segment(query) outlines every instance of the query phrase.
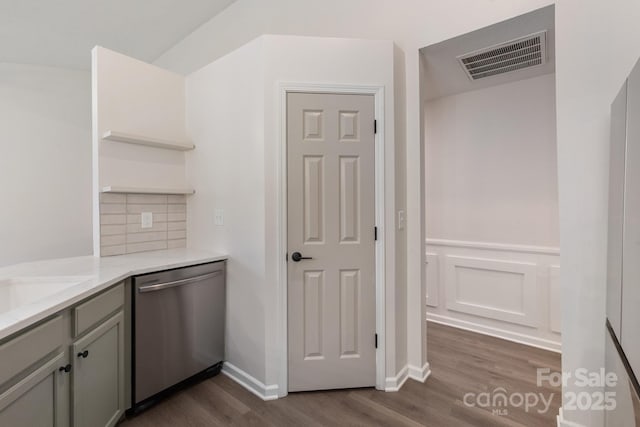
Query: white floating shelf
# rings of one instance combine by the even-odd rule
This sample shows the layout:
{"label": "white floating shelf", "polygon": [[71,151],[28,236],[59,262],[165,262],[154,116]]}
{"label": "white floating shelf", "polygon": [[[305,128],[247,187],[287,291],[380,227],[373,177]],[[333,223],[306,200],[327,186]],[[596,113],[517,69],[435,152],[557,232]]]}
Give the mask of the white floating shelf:
{"label": "white floating shelf", "polygon": [[191,188],[154,188],[132,187],[107,186],[102,188],[101,193],[126,193],[149,194],[159,194],[182,195],[190,195],[195,193],[195,190]]}
{"label": "white floating shelf", "polygon": [[108,130],[103,135],[102,139],[105,140],[141,145],[172,150],[185,151],[193,150],[195,148],[194,144],[188,142],[172,141],[125,133]]}

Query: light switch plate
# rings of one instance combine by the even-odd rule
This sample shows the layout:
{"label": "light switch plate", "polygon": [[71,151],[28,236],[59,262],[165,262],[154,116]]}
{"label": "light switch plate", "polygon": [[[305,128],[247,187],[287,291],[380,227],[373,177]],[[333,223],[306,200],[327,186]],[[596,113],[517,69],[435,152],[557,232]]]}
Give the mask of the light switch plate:
{"label": "light switch plate", "polygon": [[145,229],[146,228],[152,228],[153,226],[153,213],[151,212],[142,212],[141,215],[141,228]]}
{"label": "light switch plate", "polygon": [[398,230],[404,230],[405,228],[406,219],[405,212],[404,210],[399,210],[398,213],[398,223],[397,221],[398,226]]}
{"label": "light switch plate", "polygon": [[224,225],[224,211],[221,209],[214,209],[214,224],[218,226],[220,226]]}

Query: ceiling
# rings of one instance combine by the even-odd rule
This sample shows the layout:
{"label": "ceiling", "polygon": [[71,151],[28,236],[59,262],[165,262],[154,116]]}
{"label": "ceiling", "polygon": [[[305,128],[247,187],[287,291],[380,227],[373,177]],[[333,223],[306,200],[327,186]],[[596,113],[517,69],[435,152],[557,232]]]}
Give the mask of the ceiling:
{"label": "ceiling", "polygon": [[227,7],[235,0],[22,0],[0,0],[0,62],[23,63],[82,69],[90,69],[90,51],[96,44],[134,57],[150,63],[197,28]]}
{"label": "ceiling", "polygon": [[[549,6],[514,18],[423,48],[420,52],[424,66],[424,92],[427,100],[497,85],[555,72],[555,41],[554,6]],[[542,30],[547,30],[547,64],[489,77],[474,81],[469,79],[458,61],[457,56],[512,40],[535,33]]]}

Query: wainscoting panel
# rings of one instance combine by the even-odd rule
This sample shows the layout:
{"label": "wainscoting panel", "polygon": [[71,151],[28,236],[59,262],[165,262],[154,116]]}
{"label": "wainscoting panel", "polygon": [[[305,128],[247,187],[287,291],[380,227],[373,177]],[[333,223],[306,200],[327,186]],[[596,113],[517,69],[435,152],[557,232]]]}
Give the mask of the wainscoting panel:
{"label": "wainscoting panel", "polygon": [[447,309],[529,326],[536,326],[536,264],[530,263],[447,255],[445,263],[446,303]]}
{"label": "wainscoting panel", "polygon": [[439,279],[439,262],[437,254],[427,252],[426,257],[426,263],[425,267],[426,271],[425,278],[426,276],[426,302],[427,306],[437,307],[439,299],[439,290],[438,285]]}
{"label": "wainscoting panel", "polygon": [[549,268],[549,284],[550,306],[550,328],[553,332],[560,333],[561,331],[561,307],[560,270],[560,265],[551,265]]}
{"label": "wainscoting panel", "polygon": [[560,351],[560,323],[559,252],[558,248],[498,244],[494,243],[427,239],[425,264],[427,320],[442,323],[556,351]]}

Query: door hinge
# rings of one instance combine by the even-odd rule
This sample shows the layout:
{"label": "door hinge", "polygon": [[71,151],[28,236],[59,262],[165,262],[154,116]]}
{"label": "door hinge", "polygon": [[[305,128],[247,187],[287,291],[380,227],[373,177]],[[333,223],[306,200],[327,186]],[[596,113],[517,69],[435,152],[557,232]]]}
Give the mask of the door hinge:
{"label": "door hinge", "polygon": [[377,120],[374,120],[374,134],[377,134]]}
{"label": "door hinge", "polygon": [[378,235],[377,226],[375,226],[374,229],[374,240],[377,241],[378,239],[377,240]]}
{"label": "door hinge", "polygon": [[375,347],[377,350],[378,346],[378,335],[376,332],[375,337]]}

